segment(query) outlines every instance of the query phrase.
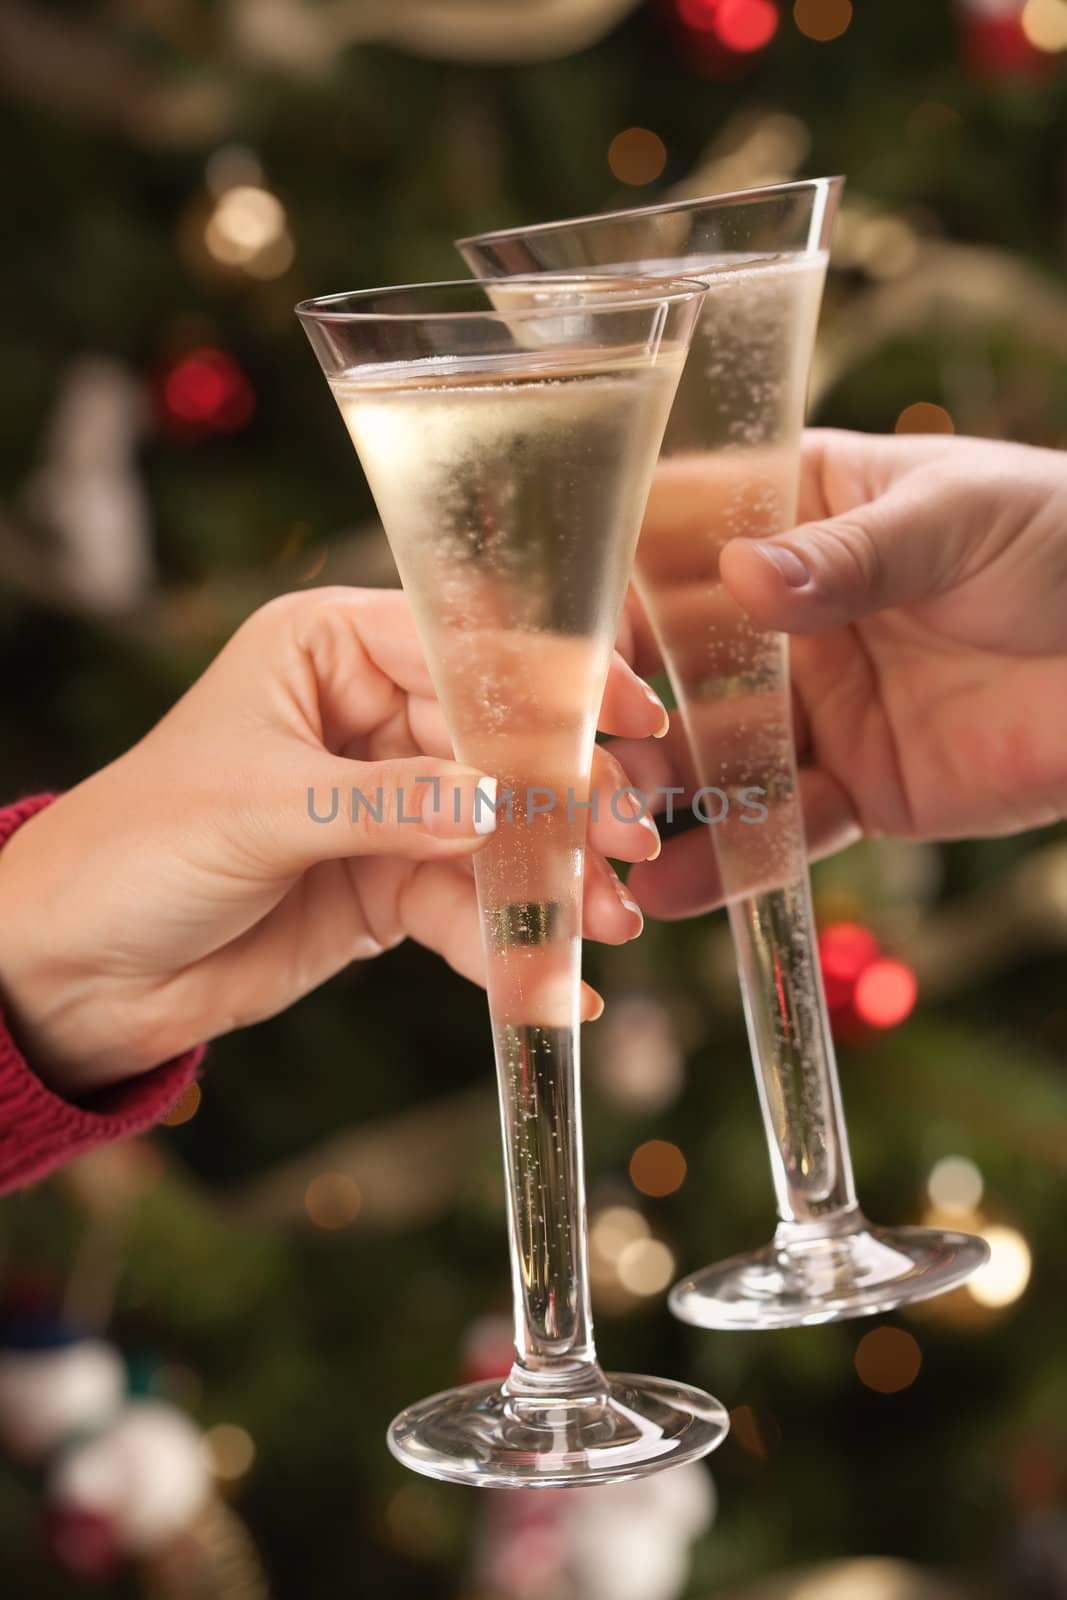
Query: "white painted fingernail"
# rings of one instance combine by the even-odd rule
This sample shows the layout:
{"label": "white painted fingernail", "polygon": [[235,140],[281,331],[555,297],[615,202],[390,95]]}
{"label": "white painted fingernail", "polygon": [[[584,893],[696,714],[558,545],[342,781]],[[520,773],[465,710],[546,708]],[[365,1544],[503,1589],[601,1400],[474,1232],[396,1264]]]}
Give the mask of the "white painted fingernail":
{"label": "white painted fingernail", "polygon": [[483,777],[478,782],[475,789],[474,804],[474,830],[476,835],[484,836],[495,832],[497,822],[496,809],[498,782],[495,777]]}

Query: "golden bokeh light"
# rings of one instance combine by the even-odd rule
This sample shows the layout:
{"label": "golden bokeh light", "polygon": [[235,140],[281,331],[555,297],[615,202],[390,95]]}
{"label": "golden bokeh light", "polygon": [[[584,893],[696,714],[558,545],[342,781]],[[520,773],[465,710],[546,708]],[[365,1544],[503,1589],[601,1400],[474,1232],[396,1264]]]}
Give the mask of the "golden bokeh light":
{"label": "golden bokeh light", "polygon": [[631,1294],[643,1297],[658,1294],[667,1288],[675,1274],[676,1263],[672,1252],[662,1241],[650,1238],[640,1238],[631,1241],[620,1253],[616,1269],[620,1284]]}
{"label": "golden bokeh light", "polygon": [[799,31],[808,38],[820,42],[827,42],[844,35],[853,20],[853,8],[851,0],[795,0],[793,14],[795,24]]}
{"label": "golden bokeh light", "polygon": [[1027,0],[1020,19],[1022,30],[1030,44],[1040,51],[1051,53],[1058,53],[1067,50],[1067,0]]}
{"label": "golden bokeh light", "polygon": [[304,1202],[307,1215],[315,1226],[330,1231],[342,1229],[356,1220],[361,1209],[362,1197],[359,1187],[350,1176],[337,1172],[328,1172],[319,1175],[308,1184]]}
{"label": "golden bokeh light", "polygon": [[600,1211],[593,1219],[590,1230],[590,1241],[593,1252],[607,1262],[613,1264],[617,1262],[624,1249],[632,1242],[650,1237],[650,1229],[646,1219],[635,1208],[623,1206],[609,1206]]}
{"label": "golden bokeh light", "polygon": [[967,1157],[947,1156],[938,1161],[932,1169],[927,1184],[930,1201],[941,1213],[972,1214],[980,1204],[984,1190],[984,1180],[976,1164]]}
{"label": "golden bokeh light", "polygon": [[654,1139],[641,1144],[634,1152],[629,1165],[630,1180],[640,1192],[651,1197],[664,1197],[677,1191],[685,1180],[688,1165],[679,1146],[667,1141]]}
{"label": "golden bokeh light", "polygon": [[205,1432],[202,1443],[205,1461],[212,1475],[220,1480],[228,1482],[238,1480],[250,1470],[255,1457],[255,1445],[249,1433],[243,1428],[235,1424],[221,1423]]}
{"label": "golden bokeh light", "polygon": [[276,196],[261,186],[245,183],[227,189],[220,195],[204,229],[204,243],[209,254],[222,266],[242,270],[249,276],[264,281],[280,277],[293,262],[295,251],[284,208]]}
{"label": "golden bokeh light", "polygon": [[955,426],[951,417],[947,410],[941,406],[930,402],[920,401],[905,407],[896,419],[894,430],[896,434],[954,434]]}
{"label": "golden bokeh light", "polygon": [[162,1119],[163,1125],[171,1127],[181,1126],[191,1120],[196,1114],[201,1104],[202,1094],[199,1084],[193,1081],[186,1089]]}
{"label": "golden bokeh light", "polygon": [[855,1369],[861,1381],[866,1387],[883,1394],[897,1393],[909,1387],[918,1376],[922,1363],[922,1354],[916,1339],[905,1330],[893,1327],[883,1326],[866,1333],[857,1345],[854,1357]]}
{"label": "golden bokeh light", "polygon": [[983,1229],[983,1235],[990,1249],[990,1258],[968,1281],[966,1287],[970,1295],[979,1305],[989,1308],[1002,1308],[1017,1301],[1026,1290],[1031,1276],[1032,1259],[1029,1247],[1024,1237],[1016,1229],[1000,1224]]}
{"label": "golden bokeh light", "polygon": [[662,139],[651,130],[640,127],[632,127],[622,131],[613,138],[608,150],[608,166],[617,180],[630,186],[639,187],[655,181],[663,172],[667,159],[667,151]]}

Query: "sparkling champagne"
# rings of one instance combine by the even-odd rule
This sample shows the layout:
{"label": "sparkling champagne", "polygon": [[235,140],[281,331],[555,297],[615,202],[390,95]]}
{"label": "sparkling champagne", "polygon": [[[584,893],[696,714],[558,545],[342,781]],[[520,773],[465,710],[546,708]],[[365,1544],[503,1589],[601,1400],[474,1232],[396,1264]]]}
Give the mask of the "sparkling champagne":
{"label": "sparkling champagne", "polygon": [[[808,353],[813,341],[826,263],[823,255],[726,264],[685,260],[686,271],[715,268],[674,406],[639,545],[636,582],[665,659],[688,734],[697,784],[720,791],[703,805],[716,854],[742,973],[747,1017],[762,1102],[789,1170],[792,1193],[814,1216],[842,1204],[849,1175],[838,1170],[832,1134],[839,1120],[831,1074],[826,1071],[826,1023],[815,962],[805,846],[797,782],[785,637],[757,627],[729,596],[719,579],[719,553],[728,539],[777,535],[794,524]],[[738,798],[759,789],[765,816],[759,819]]]}
{"label": "sparkling champagne", "polygon": [[360,369],[331,383],[384,521],[459,758],[498,779],[497,832],[475,859],[503,1110],[509,1207],[520,1246],[516,1288],[529,1320],[527,1365],[562,1355],[586,1361],[591,1349],[577,1263],[583,1208],[576,1051],[580,976],[582,865],[595,725],[649,479],[685,353],[661,344],[653,363],[647,351],[540,356],[536,351],[469,361],[455,357]]}

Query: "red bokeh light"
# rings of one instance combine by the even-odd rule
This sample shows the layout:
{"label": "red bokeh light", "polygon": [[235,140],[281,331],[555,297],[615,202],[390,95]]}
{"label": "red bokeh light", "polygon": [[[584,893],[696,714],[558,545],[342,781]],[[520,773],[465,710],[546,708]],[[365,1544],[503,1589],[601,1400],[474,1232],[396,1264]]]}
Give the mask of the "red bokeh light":
{"label": "red bokeh light", "polygon": [[234,432],[245,426],[252,417],[255,407],[254,391],[246,376],[234,360],[222,350],[204,347],[189,352],[178,360],[165,375],[162,384],[162,404],[166,420],[178,430],[197,433]]}
{"label": "red bokeh light", "polygon": [[746,54],[760,50],[770,42],[778,28],[779,14],[773,0],[677,0],[678,15],[684,25],[695,32],[709,35],[726,49],[737,54]]}
{"label": "red bokeh light", "polygon": [[861,973],[879,957],[880,947],[873,933],[861,924],[844,922],[828,925],[819,935],[819,950],[828,1007],[834,1012],[851,1004],[856,983]]}
{"label": "red bokeh light", "polygon": [[681,20],[686,26],[697,31],[713,33],[717,32],[717,17],[720,6],[720,0],[678,0],[678,13]]}
{"label": "red bokeh light", "polygon": [[918,989],[916,977],[910,968],[900,961],[881,958],[867,966],[856,981],[853,998],[854,1011],[862,1021],[873,1027],[890,1028],[903,1022],[914,1008]]}
{"label": "red bokeh light", "polygon": [[779,22],[778,10],[771,0],[720,0],[715,26],[719,38],[726,47],[738,53],[751,53],[764,48],[774,36]]}

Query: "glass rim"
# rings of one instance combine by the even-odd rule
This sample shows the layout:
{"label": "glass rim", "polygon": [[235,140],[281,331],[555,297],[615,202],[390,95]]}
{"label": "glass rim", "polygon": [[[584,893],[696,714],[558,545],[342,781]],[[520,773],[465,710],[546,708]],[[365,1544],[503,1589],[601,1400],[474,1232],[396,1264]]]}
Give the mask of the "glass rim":
{"label": "glass rim", "polygon": [[[699,278],[680,275],[620,274],[615,278],[595,273],[531,273],[487,278],[471,277],[348,291],[303,300],[294,307],[295,315],[303,321],[322,322],[380,323],[454,322],[478,320],[513,323],[516,319],[542,318],[576,310],[596,312],[640,310],[696,298],[707,293],[707,284]],[[600,291],[576,307],[543,304],[499,311],[488,303],[484,308],[457,311],[425,309],[410,311],[369,310],[365,311],[344,309],[353,302],[420,292],[486,288],[499,292],[503,285],[536,287],[543,291],[548,281],[556,288],[574,285],[597,285]],[[616,294],[603,292],[610,283],[620,286]]]}
{"label": "glass rim", "polygon": [[846,180],[843,174],[797,180],[652,205],[637,206],[497,230],[491,230],[459,238],[454,241],[456,248],[461,249],[468,245],[481,245],[580,228],[597,223],[623,222],[639,217],[665,215],[690,211],[709,210],[757,203],[773,195],[804,190],[829,192],[842,187]]}

